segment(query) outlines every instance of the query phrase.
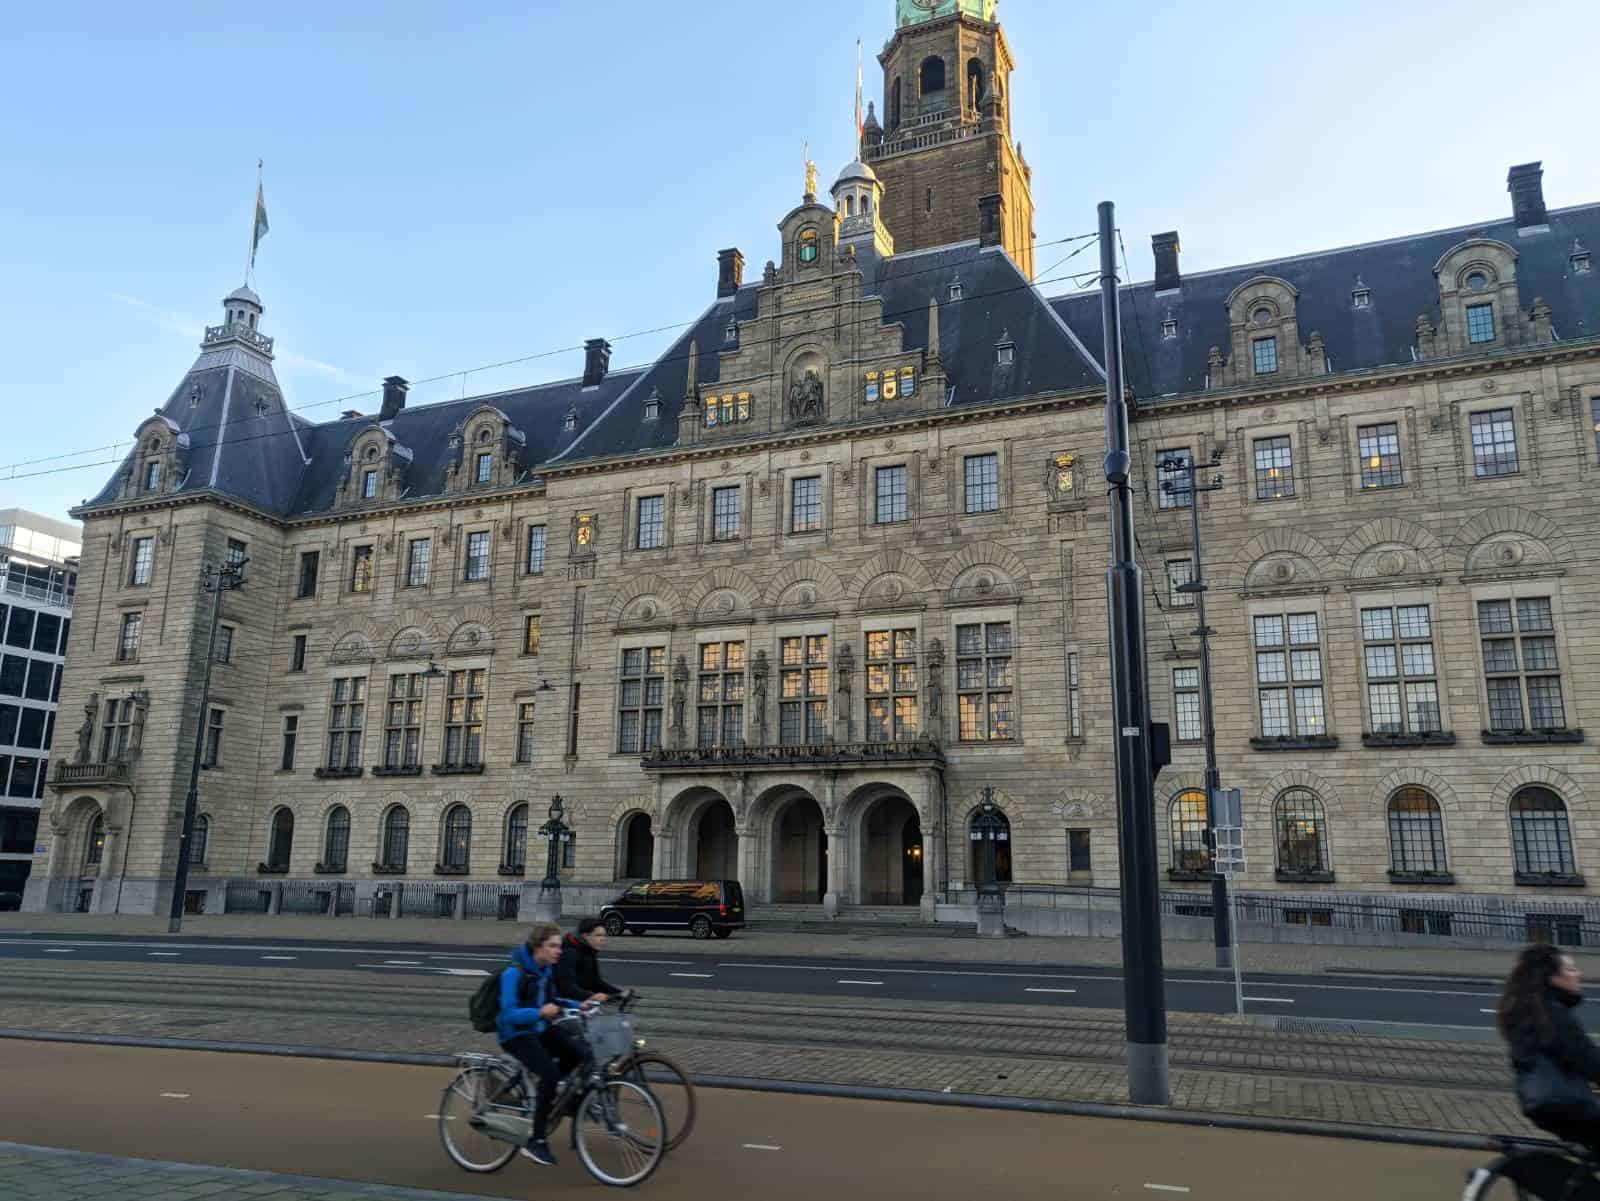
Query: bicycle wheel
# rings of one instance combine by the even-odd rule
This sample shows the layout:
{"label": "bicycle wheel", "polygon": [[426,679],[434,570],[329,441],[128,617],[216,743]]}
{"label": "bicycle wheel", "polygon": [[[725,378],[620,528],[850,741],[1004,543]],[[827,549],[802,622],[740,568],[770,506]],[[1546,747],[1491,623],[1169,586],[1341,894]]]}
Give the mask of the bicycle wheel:
{"label": "bicycle wheel", "polygon": [[481,1126],[480,1116],[492,1103],[511,1109],[527,1106],[528,1100],[521,1076],[497,1065],[463,1069],[447,1086],[439,1103],[438,1118],[440,1138],[447,1155],[462,1169],[476,1173],[489,1173],[503,1168],[516,1155],[516,1145],[492,1138]]}
{"label": "bicycle wheel", "polygon": [[666,1150],[671,1151],[682,1145],[693,1129],[697,1112],[696,1094],[690,1077],[679,1064],[654,1050],[634,1054],[620,1066],[623,1078],[647,1087],[656,1098],[662,1110],[667,1135]]}
{"label": "bicycle wheel", "polygon": [[593,1178],[613,1187],[631,1187],[650,1177],[665,1154],[666,1131],[660,1107],[650,1090],[631,1081],[613,1078],[599,1084],[585,1094],[574,1120],[574,1143],[580,1159]]}
{"label": "bicycle wheel", "polygon": [[1566,1196],[1573,1201],[1586,1201],[1600,1195],[1600,1186],[1591,1178],[1580,1182],[1577,1188],[1569,1193],[1567,1188],[1581,1167],[1570,1157],[1552,1150],[1518,1154],[1502,1158],[1473,1172],[1463,1194],[1463,1201],[1553,1201]]}

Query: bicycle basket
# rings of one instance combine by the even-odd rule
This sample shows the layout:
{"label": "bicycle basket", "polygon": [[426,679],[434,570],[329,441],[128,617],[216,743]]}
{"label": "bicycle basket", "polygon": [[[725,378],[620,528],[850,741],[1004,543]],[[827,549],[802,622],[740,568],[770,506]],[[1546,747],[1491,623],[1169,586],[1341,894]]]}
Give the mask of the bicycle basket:
{"label": "bicycle basket", "polygon": [[596,1059],[603,1062],[629,1053],[634,1048],[634,1034],[633,1019],[625,1014],[615,1013],[600,1015],[589,1019],[585,1026],[585,1036]]}

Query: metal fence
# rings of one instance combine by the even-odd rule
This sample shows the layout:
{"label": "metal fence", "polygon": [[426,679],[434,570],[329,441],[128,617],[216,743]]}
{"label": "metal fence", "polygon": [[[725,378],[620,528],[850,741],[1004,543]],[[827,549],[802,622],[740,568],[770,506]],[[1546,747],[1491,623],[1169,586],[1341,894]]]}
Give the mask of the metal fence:
{"label": "metal fence", "polygon": [[273,883],[253,880],[231,880],[226,881],[225,913],[266,913],[270,911],[273,892]]}

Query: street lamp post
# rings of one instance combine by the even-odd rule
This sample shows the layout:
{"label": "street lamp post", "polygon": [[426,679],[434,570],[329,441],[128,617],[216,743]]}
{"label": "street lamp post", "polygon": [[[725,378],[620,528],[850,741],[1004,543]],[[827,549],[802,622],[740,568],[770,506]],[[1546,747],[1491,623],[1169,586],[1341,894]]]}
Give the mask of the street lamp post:
{"label": "street lamp post", "polygon": [[198,783],[207,732],[207,712],[209,705],[209,691],[223,593],[243,587],[244,581],[243,570],[249,559],[227,559],[220,567],[207,566],[202,573],[202,588],[213,594],[213,601],[190,775],[177,853],[168,933],[176,934],[181,931],[189,871],[189,858],[198,804]]}
{"label": "street lamp post", "polygon": [[558,794],[553,797],[548,810],[548,820],[539,828],[538,837],[547,843],[547,860],[545,877],[541,882],[537,914],[540,920],[558,921],[561,911],[560,858],[563,844],[571,842],[571,828],[564,822],[565,804],[563,798]]}

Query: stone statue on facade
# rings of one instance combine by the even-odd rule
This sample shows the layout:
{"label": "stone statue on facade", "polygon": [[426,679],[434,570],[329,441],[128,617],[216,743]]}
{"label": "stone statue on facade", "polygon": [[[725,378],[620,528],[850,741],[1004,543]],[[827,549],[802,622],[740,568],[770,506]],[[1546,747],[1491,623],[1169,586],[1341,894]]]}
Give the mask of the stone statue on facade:
{"label": "stone statue on facade", "polygon": [[127,755],[130,759],[137,759],[142,751],[142,743],[149,707],[149,692],[141,690],[133,695],[134,710]]}
{"label": "stone statue on facade", "polygon": [[841,644],[836,661],[838,704],[838,716],[837,720],[840,733],[839,740],[843,742],[852,741],[853,724],[852,715],[853,710],[852,701],[854,661],[853,651],[850,643],[846,642]]}
{"label": "stone statue on facade", "polygon": [[673,737],[675,745],[683,747],[686,739],[685,710],[689,672],[685,657],[681,655],[676,658],[672,674],[672,695],[671,700]]}
{"label": "stone statue on facade", "polygon": [[944,663],[944,648],[940,639],[934,638],[928,644],[924,666],[925,675],[927,736],[937,743],[940,739],[942,723],[942,675]]}
{"label": "stone statue on facade", "polygon": [[793,381],[789,390],[788,403],[790,420],[797,423],[821,421],[823,414],[824,387],[820,376],[815,368],[807,368],[804,373]]}
{"label": "stone statue on facade", "polygon": [[757,651],[752,668],[752,689],[757,739],[757,745],[767,745],[767,699],[770,674],[770,665],[765,649]]}
{"label": "stone statue on facade", "polygon": [[79,765],[89,762],[94,729],[99,707],[98,693],[91,693],[84,707],[84,721],[77,730],[78,746],[74,762]]}

